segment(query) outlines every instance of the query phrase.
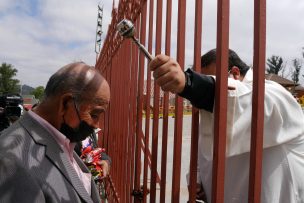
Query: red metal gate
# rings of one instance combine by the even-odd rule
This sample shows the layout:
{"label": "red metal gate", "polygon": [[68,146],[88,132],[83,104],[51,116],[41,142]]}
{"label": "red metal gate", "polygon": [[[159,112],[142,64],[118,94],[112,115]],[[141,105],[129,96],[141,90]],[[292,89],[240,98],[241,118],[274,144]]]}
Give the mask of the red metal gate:
{"label": "red metal gate", "polygon": [[[105,115],[103,133],[100,142],[106,148],[113,161],[111,172],[107,185],[108,196],[109,202],[165,202],[170,194],[172,203],[180,202],[181,174],[182,141],[183,131],[183,98],[175,96],[174,115],[173,163],[172,177],[168,177],[168,142],[169,116],[172,106],[168,107],[173,96],[166,92],[164,94],[151,78],[151,73],[147,67],[147,61],[130,40],[125,40],[116,33],[116,25],[124,18],[130,19],[136,26],[136,35],[153,55],[164,53],[170,56],[173,45],[171,40],[172,16],[172,0],[163,1],[159,0],[120,0],[117,8],[112,9],[112,20],[99,58],[96,66],[108,80],[111,88],[111,99],[109,110]],[[215,136],[213,170],[212,202],[224,202],[225,153],[227,98],[227,77],[229,34],[229,0],[218,0],[217,17],[217,71],[215,111]],[[262,145],[264,110],[264,76],[265,54],[266,4],[266,0],[255,0],[254,13],[254,78],[252,131],[249,194],[249,202],[260,202]],[[176,0],[178,5],[177,34],[177,41],[176,48],[177,52],[176,57],[182,68],[185,66],[185,40],[186,20],[195,21],[194,36],[193,64],[196,71],[200,71],[200,63],[202,36],[202,0],[195,0],[195,19],[186,19],[186,0]],[[190,202],[195,202],[195,194],[198,142],[198,122],[199,118],[198,109],[192,108],[191,153],[187,155],[190,160]],[[172,189],[168,195],[168,179],[172,179]],[[161,126],[159,116],[155,115],[161,115]],[[153,119],[147,119],[152,115]],[[166,29],[162,30],[164,24]],[[164,50],[161,49],[164,43]]]}

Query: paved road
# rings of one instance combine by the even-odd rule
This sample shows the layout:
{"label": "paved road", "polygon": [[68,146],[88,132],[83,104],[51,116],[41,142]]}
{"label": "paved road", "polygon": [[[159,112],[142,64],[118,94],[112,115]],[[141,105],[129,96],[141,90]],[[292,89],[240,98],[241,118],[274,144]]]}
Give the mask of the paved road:
{"label": "paved road", "polygon": [[[180,201],[182,203],[188,201],[188,194],[186,178],[186,174],[188,170],[189,166],[190,158],[190,150],[191,120],[191,116],[184,116],[183,125],[182,158],[181,176]],[[173,155],[173,149],[174,127],[174,118],[169,117],[168,129],[168,150],[167,155],[168,153],[167,160],[167,175],[166,202],[171,202],[172,175]],[[162,131],[162,124],[164,120],[160,119],[159,126],[159,136],[158,143],[159,141],[158,156],[158,172],[160,176],[161,149]],[[150,128],[150,137],[152,133],[152,121],[151,119]],[[143,122],[143,129],[145,128],[144,123],[145,125],[145,119]],[[151,149],[151,136],[150,138],[150,151]],[[156,202],[159,202],[158,198]]]}

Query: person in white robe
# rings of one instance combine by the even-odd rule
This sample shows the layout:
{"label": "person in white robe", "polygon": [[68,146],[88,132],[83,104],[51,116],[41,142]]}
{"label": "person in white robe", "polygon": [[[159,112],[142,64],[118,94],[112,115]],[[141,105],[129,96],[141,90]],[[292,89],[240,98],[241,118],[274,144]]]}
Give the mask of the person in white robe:
{"label": "person in white robe", "polygon": [[[293,203],[304,202],[304,116],[300,106],[290,92],[277,83],[265,79],[264,129],[263,146],[263,158],[261,203]],[[181,96],[190,100],[193,105],[200,109],[200,125],[198,163],[198,183],[202,184],[205,195],[204,200],[211,203],[212,174],[212,170],[214,130],[214,103],[216,50],[214,49],[202,56],[202,74],[197,73],[189,69],[183,72],[177,62],[173,59],[164,55],[160,55],[150,62],[150,68],[157,83],[163,90],[177,93]],[[228,83],[226,160],[225,179],[225,193],[224,197],[225,203],[241,203],[248,202],[250,150],[252,108],[252,95],[253,81],[252,71],[238,56],[234,51],[229,50],[229,65],[228,69],[229,73]]]}

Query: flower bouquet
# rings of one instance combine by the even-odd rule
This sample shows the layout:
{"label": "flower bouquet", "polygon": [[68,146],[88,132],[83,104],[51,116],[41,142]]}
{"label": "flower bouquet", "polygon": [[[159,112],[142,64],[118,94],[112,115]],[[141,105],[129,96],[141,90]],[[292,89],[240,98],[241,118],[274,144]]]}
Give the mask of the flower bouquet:
{"label": "flower bouquet", "polygon": [[101,153],[105,151],[105,149],[103,148],[94,148],[90,145],[86,146],[88,147],[83,148],[81,156],[80,156],[89,169],[93,177],[94,181],[99,181],[103,178],[103,174],[101,164],[100,166]]}

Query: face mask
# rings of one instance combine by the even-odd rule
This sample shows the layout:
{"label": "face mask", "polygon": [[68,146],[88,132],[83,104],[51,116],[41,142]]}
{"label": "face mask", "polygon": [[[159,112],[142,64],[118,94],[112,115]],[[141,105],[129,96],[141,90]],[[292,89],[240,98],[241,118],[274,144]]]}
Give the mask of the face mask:
{"label": "face mask", "polygon": [[71,142],[77,142],[82,141],[92,134],[94,132],[95,128],[89,125],[84,121],[80,119],[79,113],[74,100],[73,99],[75,109],[77,113],[78,119],[79,117],[80,122],[79,126],[77,128],[73,128],[66,124],[65,120],[63,119],[64,121],[62,125],[61,126],[59,131],[67,137],[70,141]]}
{"label": "face mask", "polygon": [[77,142],[82,141],[92,134],[94,132],[94,128],[88,125],[85,121],[81,121],[78,127],[77,128],[73,128],[66,124],[65,122],[61,125],[60,132],[66,136],[70,141],[71,142]]}

